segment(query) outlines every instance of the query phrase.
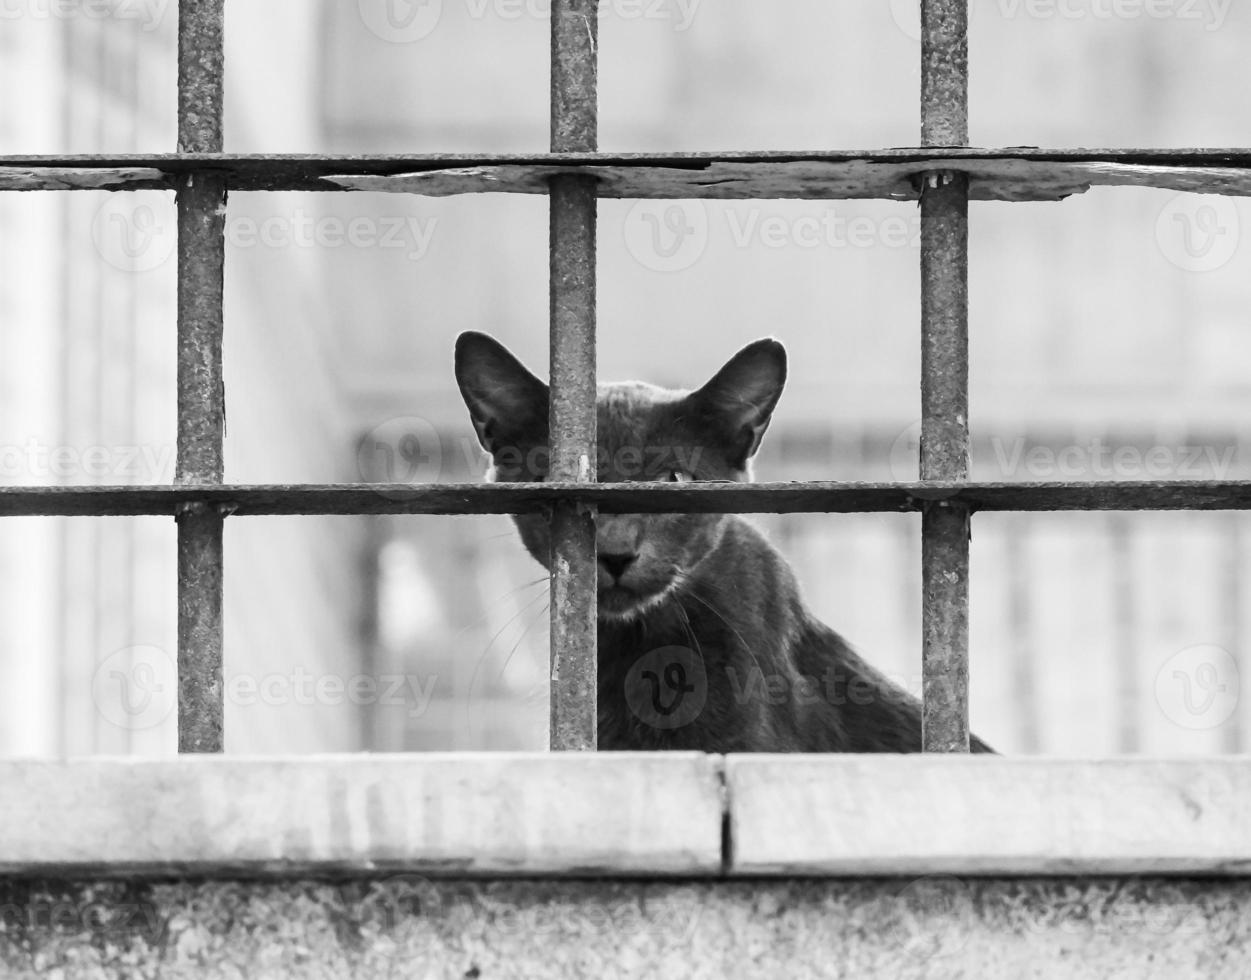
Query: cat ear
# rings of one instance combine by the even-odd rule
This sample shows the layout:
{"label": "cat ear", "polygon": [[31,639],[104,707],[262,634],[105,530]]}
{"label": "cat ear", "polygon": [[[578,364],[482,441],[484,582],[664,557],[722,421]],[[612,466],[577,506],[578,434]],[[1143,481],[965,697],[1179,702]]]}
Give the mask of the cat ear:
{"label": "cat ear", "polygon": [[490,453],[494,454],[504,448],[538,444],[546,438],[549,406],[548,387],[536,377],[498,341],[482,332],[464,332],[457,338],[455,349],[455,375],[481,444]]}
{"label": "cat ear", "polygon": [[777,340],[769,338],[756,341],[741,350],[723,366],[711,380],[690,396],[700,417],[715,428],[718,438],[724,441],[730,463],[740,469],[746,469],[747,461],[757,450],[786,381],[787,365],[785,349]]}

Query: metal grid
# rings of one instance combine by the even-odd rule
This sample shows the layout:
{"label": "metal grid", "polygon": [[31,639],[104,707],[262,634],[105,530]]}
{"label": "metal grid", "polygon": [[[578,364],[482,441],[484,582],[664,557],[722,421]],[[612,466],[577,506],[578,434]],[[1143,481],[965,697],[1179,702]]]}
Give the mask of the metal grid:
{"label": "metal grid", "polygon": [[[216,753],[222,750],[222,527],[226,515],[426,513],[430,514],[549,513],[552,527],[552,748],[583,751],[595,748],[595,513],[921,511],[923,543],[923,747],[930,752],[968,751],[968,528],[976,510],[1251,510],[1251,482],[968,483],[967,218],[969,199],[1054,200],[1099,182],[1251,194],[1251,154],[1244,150],[975,150],[967,148],[967,0],[922,0],[922,148],[862,153],[606,154],[596,153],[597,0],[552,0],[551,154],[525,157],[452,155],[413,157],[242,156],[222,154],[224,0],[182,0],[179,5],[178,154],[159,156],[11,157],[0,161],[0,190],[173,188],[178,200],[178,459],[174,487],[0,488],[0,515],[173,515],[178,523],[179,751]],[[376,485],[229,486],[223,483],[224,394],[221,369],[225,207],[228,190],[341,190],[365,188],[436,194],[499,190],[550,195],[552,481],[541,485],[429,486],[383,496]],[[922,482],[909,484],[595,485],[595,229],[599,197],[878,197],[920,200],[922,212]]]}

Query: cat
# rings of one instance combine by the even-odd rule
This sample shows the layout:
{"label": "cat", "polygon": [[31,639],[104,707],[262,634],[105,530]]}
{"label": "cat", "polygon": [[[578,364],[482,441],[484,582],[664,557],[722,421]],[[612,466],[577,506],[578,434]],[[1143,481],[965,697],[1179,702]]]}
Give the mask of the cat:
{"label": "cat", "polygon": [[[738,515],[699,514],[599,515],[596,522],[598,630],[598,747],[603,750],[696,750],[706,752],[920,752],[922,708],[916,699],[871,667],[836,633],[807,611],[791,568],[757,528]],[[741,349],[698,391],[670,390],[639,382],[598,385],[598,481],[750,481],[751,463],[781,395],[788,367],[782,343],[764,338]],[[455,342],[455,374],[479,441],[491,458],[488,480],[531,482],[546,478],[549,417],[549,389],[500,343],[483,333],[465,332]],[[524,546],[545,568],[550,564],[548,524],[543,514],[514,516]],[[975,736],[970,745],[974,752],[993,751]]]}

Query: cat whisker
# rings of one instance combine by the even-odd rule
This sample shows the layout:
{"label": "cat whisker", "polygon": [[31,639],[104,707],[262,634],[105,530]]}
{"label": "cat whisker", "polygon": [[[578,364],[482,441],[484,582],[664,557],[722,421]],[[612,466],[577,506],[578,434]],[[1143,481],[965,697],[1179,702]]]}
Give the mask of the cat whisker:
{"label": "cat whisker", "polygon": [[[477,685],[482,667],[491,648],[507,628],[520,617],[536,603],[544,598],[544,593],[540,591],[532,598],[520,607],[500,628],[492,637],[478,658],[471,676],[468,690],[471,697]],[[522,632],[523,638],[529,627],[528,625]]]}
{"label": "cat whisker", "polygon": [[550,601],[535,616],[530,619],[502,664],[498,672],[497,676],[502,677],[511,659],[529,632],[540,619],[543,614],[550,612]]}
{"label": "cat whisker", "polygon": [[767,676],[764,666],[756,652],[739,631],[714,605],[691,588],[685,593],[701,604],[732,632],[738,639],[742,647],[755,664],[757,669]]}
{"label": "cat whisker", "polygon": [[540,584],[549,582],[547,575],[543,577],[518,585],[491,599],[486,605],[486,611],[466,624],[454,634],[450,642],[455,644],[470,630],[477,626],[485,623],[496,605]]}

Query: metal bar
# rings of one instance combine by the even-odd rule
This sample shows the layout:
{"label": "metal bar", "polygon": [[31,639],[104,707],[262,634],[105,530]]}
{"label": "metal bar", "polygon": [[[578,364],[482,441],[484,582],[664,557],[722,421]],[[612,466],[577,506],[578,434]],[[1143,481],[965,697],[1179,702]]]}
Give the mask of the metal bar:
{"label": "metal bar", "polygon": [[235,516],[403,514],[432,515],[543,513],[565,500],[608,513],[898,513],[922,511],[938,500],[961,505],[975,512],[1251,511],[1251,481],[1214,482],[1184,481],[1158,483],[1146,481],[1073,483],[794,483],[649,485],[548,483],[406,485],[402,484],[115,486],[0,487],[0,516],[105,516],[174,515],[191,505],[204,504]]}
{"label": "metal bar", "polygon": [[[596,256],[597,182],[592,176],[554,176],[550,183],[550,404],[551,479],[594,483],[596,451]],[[551,658],[550,743],[552,750],[579,751],[595,750],[597,742],[597,694],[596,641],[597,621],[595,511],[591,505],[563,498],[551,505]],[[553,152],[594,152],[597,144],[597,0],[553,0],[551,15],[551,148]]]}
{"label": "metal bar", "polygon": [[[965,480],[968,473],[968,340],[967,239],[968,177],[964,173],[936,172],[925,175],[921,192],[922,422],[920,473],[922,480]],[[968,699],[969,507],[958,500],[935,501],[923,509],[922,532],[923,622],[923,750],[930,752],[967,752],[969,748]],[[922,54],[921,119],[922,141],[926,146],[967,144],[967,0],[922,0]]]}
{"label": "metal bar", "polygon": [[1055,201],[1087,191],[1091,186],[1133,186],[1240,196],[1251,196],[1251,153],[1243,151],[967,149],[958,146],[807,153],[752,151],[736,153],[669,153],[448,154],[359,156],[192,154],[81,156],[12,156],[0,158],[0,191],[172,189],[179,174],[210,171],[226,177],[230,190],[373,191],[441,196],[493,192],[547,195],[551,176],[578,171],[600,179],[600,198],[637,199],[865,199],[916,200],[919,195],[918,175],[947,167],[970,174],[972,200]]}
{"label": "metal bar", "polygon": [[[178,234],[177,485],[219,483],[223,480],[223,440],[225,416],[222,359],[226,184],[224,176],[203,171],[182,173],[177,180]],[[223,748],[223,520],[221,511],[202,503],[189,503],[176,510],[178,533],[178,598],[179,752],[220,752]],[[178,150],[212,154],[222,149],[224,0],[180,0],[178,34]]]}

